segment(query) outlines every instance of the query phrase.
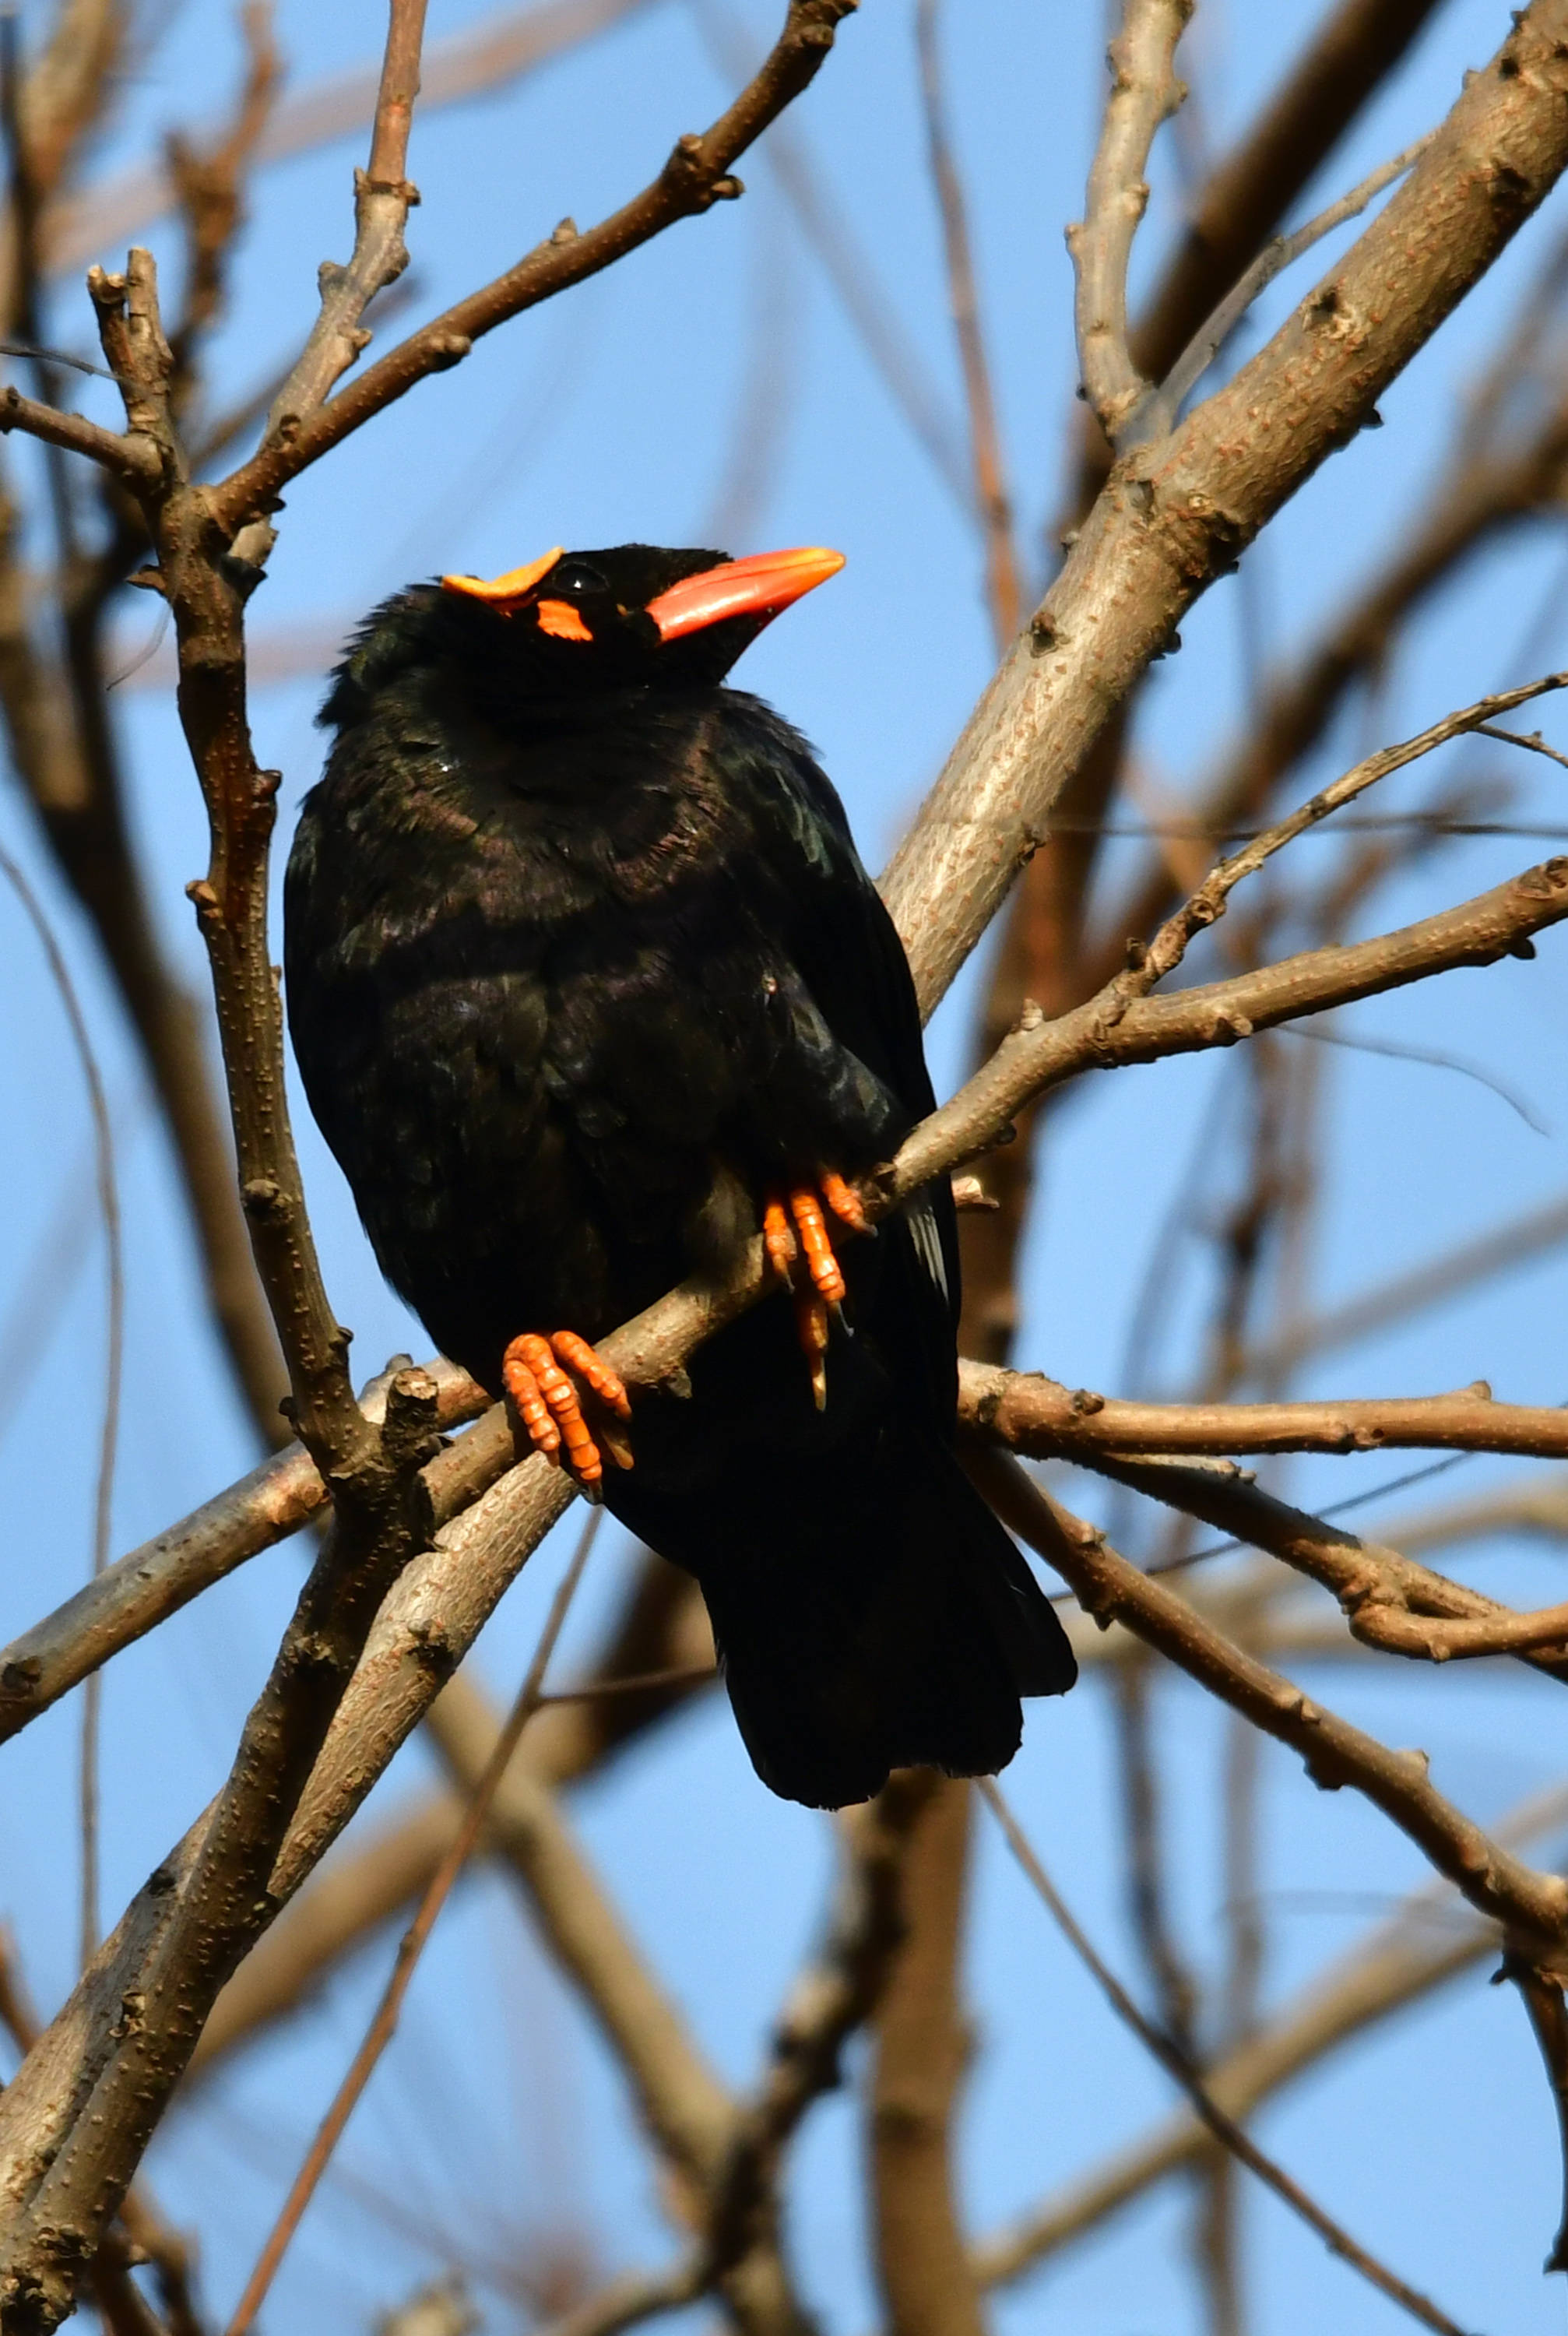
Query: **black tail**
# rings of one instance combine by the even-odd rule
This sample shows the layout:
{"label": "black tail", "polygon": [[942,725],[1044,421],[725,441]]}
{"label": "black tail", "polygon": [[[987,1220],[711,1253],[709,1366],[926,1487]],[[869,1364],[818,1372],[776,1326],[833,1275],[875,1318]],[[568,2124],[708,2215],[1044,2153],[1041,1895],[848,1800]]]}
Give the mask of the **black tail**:
{"label": "black tail", "polygon": [[864,1452],[826,1455],[764,1485],[717,1530],[709,1523],[701,1557],[665,1538],[665,1553],[696,1571],[709,1611],[737,1724],[758,1774],[776,1794],[814,1806],[833,1808],[872,1797],[895,1767],[927,1764],[955,1776],[990,1774],[1008,1765],[1021,1740],[1020,1696],[1064,1693],[1077,1675],[1074,1656],[1057,1617],[1008,1536],[942,1445],[925,1443],[884,1452],[869,1465]]}

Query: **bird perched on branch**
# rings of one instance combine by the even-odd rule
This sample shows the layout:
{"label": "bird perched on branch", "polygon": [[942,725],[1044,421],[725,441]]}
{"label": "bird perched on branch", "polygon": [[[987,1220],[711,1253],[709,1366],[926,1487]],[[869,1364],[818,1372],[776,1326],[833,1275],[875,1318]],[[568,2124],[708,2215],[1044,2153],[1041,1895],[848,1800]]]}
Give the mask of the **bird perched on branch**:
{"label": "bird perched on branch", "polygon": [[[381,1267],[446,1353],[512,1403],[517,1427],[702,1586],[737,1722],[760,1776],[781,1796],[827,1807],[868,1798],[897,1765],[980,1775],[1005,1766],[1021,1737],[1020,1696],[1065,1691],[1076,1672],[1065,1634],[1020,1555],[954,1460],[958,1266],[951,1195],[944,1178],[869,1231],[853,1186],[933,1106],[912,984],[899,938],[855,852],[839,800],[801,737],[760,700],[723,686],[732,664],[769,619],[842,565],[815,549],[748,558],[629,545],[545,557],[494,581],[455,576],[401,592],[372,614],[337,672],[321,718],[336,735],[323,779],[306,801],[287,876],[287,980],[290,1030],[311,1106],[350,1183]],[[636,1407],[590,1344],[695,1270],[718,1265],[761,1226],[782,1288],[694,1354],[685,1386],[639,1393]]]}

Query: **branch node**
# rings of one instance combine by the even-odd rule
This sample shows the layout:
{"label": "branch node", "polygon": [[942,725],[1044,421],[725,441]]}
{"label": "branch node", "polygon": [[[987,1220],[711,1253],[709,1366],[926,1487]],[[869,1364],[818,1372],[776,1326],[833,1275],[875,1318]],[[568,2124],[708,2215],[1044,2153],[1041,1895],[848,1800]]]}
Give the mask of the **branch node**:
{"label": "branch node", "polygon": [[271,1176],[259,1176],[247,1180],[240,1187],[241,1201],[247,1215],[254,1222],[264,1225],[275,1225],[287,1214],[287,1202],[280,1184]]}

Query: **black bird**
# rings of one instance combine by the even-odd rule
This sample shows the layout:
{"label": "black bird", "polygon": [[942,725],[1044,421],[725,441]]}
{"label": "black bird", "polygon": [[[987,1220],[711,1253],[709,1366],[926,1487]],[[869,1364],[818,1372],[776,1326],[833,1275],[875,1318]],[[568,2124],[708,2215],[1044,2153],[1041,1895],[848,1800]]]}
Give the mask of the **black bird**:
{"label": "black bird", "polygon": [[[940,1179],[866,1237],[852,1188],[934,1105],[903,948],[856,853],[839,800],[798,734],[760,700],[722,686],[735,659],[773,616],[842,564],[816,550],[751,558],[629,545],[545,558],[493,582],[458,577],[405,589],[372,614],[336,673],[320,720],[336,734],[323,779],[306,800],[287,875],[287,988],[291,1034],[311,1106],[352,1187],[380,1265],[443,1350],[513,1404],[526,1430],[703,1588],[737,1723],[760,1776],[781,1796],[830,1808],[871,1796],[897,1765],[984,1775],[1007,1764],[1021,1738],[1020,1696],[1066,1691],[1076,1671],[1065,1633],[1023,1560],[953,1458],[959,1264],[950,1192]],[[641,1395],[628,1446],[625,1395],[589,1343],[757,1230],[795,1291],[767,1299],[693,1356],[688,1391]]]}

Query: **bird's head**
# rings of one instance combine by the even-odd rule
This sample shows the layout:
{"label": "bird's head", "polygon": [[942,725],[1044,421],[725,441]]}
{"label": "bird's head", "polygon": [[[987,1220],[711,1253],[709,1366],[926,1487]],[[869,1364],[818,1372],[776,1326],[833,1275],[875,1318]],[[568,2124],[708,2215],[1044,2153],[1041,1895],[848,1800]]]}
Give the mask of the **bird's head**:
{"label": "bird's head", "polygon": [[629,689],[716,686],[761,629],[779,612],[842,568],[842,555],[821,548],[795,549],[732,560],[721,552],[628,544],[596,550],[551,550],[526,566],[492,579],[453,574],[400,595],[373,617],[342,667],[322,717],[330,723],[352,719],[363,703],[362,693],[417,667],[463,666],[487,694],[566,705]]}

